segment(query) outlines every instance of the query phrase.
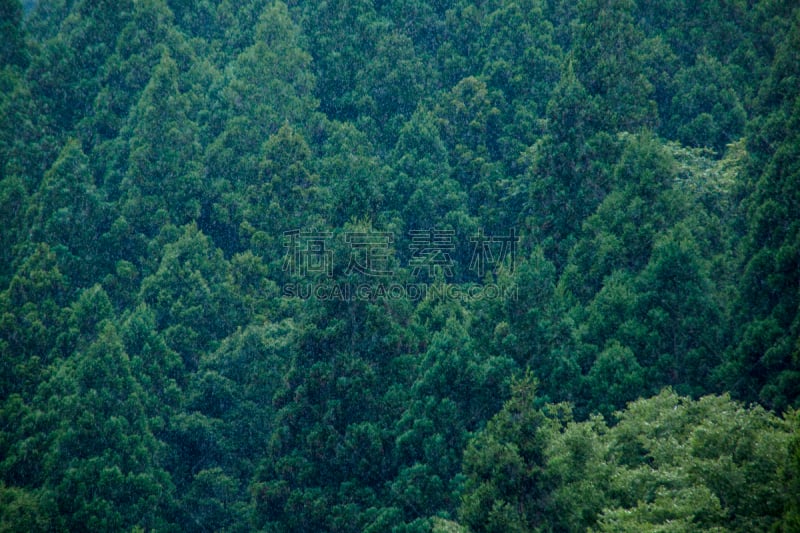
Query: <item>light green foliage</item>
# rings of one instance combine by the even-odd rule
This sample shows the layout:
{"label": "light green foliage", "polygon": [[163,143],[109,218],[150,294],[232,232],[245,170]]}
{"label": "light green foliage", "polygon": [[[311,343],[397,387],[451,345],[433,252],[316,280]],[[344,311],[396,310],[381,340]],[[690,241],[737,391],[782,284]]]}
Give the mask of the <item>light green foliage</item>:
{"label": "light green foliage", "polygon": [[459,516],[473,531],[533,530],[608,531],[766,531],[778,522],[789,494],[779,473],[787,462],[791,433],[787,423],[758,407],[747,409],[724,396],[708,396],[696,401],[684,398],[667,389],[653,398],[630,403],[626,410],[617,413],[618,422],[610,428],[600,417],[577,423],[555,405],[536,410],[531,397],[517,383],[512,399],[467,446],[464,468],[468,478]]}
{"label": "light green foliage", "polygon": [[0,514],[0,531],[6,532],[25,531],[36,533],[48,531],[48,521],[43,508],[47,505],[42,503],[38,494],[22,489],[0,485],[0,506],[3,510]]}
{"label": "light green foliage", "polygon": [[780,515],[786,494],[777,473],[786,461],[789,432],[784,422],[760,408],[746,409],[725,397],[705,397],[695,403],[667,391],[649,400],[641,400],[630,405],[617,425],[607,432],[612,442],[611,453],[621,467],[611,479],[611,492],[619,498],[620,508],[603,514],[600,520],[602,530],[638,527],[658,529],[673,521],[677,531],[697,528],[701,530],[766,531]]}

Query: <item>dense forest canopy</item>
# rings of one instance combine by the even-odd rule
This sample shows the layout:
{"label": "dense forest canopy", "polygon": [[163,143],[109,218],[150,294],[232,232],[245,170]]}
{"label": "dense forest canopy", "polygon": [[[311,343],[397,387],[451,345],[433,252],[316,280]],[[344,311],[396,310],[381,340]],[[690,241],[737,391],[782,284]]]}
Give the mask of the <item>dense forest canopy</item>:
{"label": "dense forest canopy", "polygon": [[0,531],[530,532],[800,532],[800,286],[800,9],[792,0],[486,0],[241,0],[0,0]]}

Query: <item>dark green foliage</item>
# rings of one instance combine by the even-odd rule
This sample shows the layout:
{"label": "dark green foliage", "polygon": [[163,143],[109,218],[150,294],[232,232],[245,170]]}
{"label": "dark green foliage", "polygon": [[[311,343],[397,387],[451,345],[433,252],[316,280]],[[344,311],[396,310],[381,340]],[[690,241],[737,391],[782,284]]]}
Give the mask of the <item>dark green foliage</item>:
{"label": "dark green foliage", "polygon": [[651,126],[655,118],[656,110],[655,102],[651,99],[654,89],[644,73],[641,49],[644,43],[643,34],[635,25],[632,11],[635,3],[631,0],[586,0],[579,3],[573,47],[577,77],[597,104],[597,114],[594,120],[596,125],[607,131],[630,131],[645,126]]}
{"label": "dark green foliage", "polygon": [[89,162],[78,141],[70,139],[62,150],[52,167],[46,172],[37,192],[31,197],[28,215],[29,238],[35,241],[47,243],[57,251],[60,269],[68,276],[74,287],[85,287],[97,279],[104,268],[108,268],[108,260],[98,247],[96,237],[108,227],[108,207],[93,182],[89,167]]}
{"label": "dark green foliage", "polygon": [[732,77],[727,69],[713,57],[699,56],[694,65],[675,74],[674,83],[677,88],[670,107],[671,111],[667,129],[670,136],[689,146],[708,146],[721,153],[727,144],[738,139],[742,132],[746,118],[746,113],[738,98]]}
{"label": "dark green foliage", "polygon": [[546,505],[547,489],[545,478],[545,450],[552,433],[557,431],[558,421],[534,407],[535,382],[529,373],[524,379],[512,385],[512,396],[500,412],[491,419],[484,430],[469,443],[464,456],[464,473],[468,479],[459,512],[460,519],[474,532],[528,531],[537,526]]}
{"label": "dark green foliage", "polygon": [[358,95],[356,105],[360,114],[371,118],[376,123],[373,132],[381,140],[388,136],[392,141],[396,126],[415,109],[428,84],[435,85],[435,79],[431,79],[435,74],[416,55],[412,41],[405,35],[398,33],[389,33],[378,40],[375,47],[375,55],[356,76],[356,85],[355,90]]}
{"label": "dark green foliage", "polygon": [[[129,119],[133,125],[129,142],[127,173],[121,185],[124,200],[121,209],[124,216],[131,221],[142,221],[141,231],[150,237],[155,234],[159,221],[180,224],[195,220],[199,217],[204,183],[198,159],[200,154],[197,126],[188,118],[189,100],[179,91],[177,64],[166,52],[154,70],[152,78],[145,88]],[[147,225],[143,213],[153,213],[153,223]],[[175,150],[165,151],[160,148],[165,144],[173,146]]]}
{"label": "dark green foliage", "polygon": [[798,368],[800,313],[800,293],[797,289],[800,278],[800,210],[798,186],[800,175],[800,138],[797,133],[800,116],[800,100],[791,88],[796,85],[796,74],[800,69],[797,58],[788,55],[788,50],[800,37],[800,19],[796,13],[784,41],[776,52],[770,75],[759,96],[767,115],[754,125],[754,136],[763,142],[753,142],[752,151],[756,160],[763,163],[763,167],[754,162],[750,177],[753,188],[746,200],[747,229],[743,272],[737,308],[742,325],[732,348],[731,363],[739,377],[735,386],[746,397],[759,400],[778,410],[795,404],[800,375]]}
{"label": "dark green foliage", "polygon": [[25,34],[22,26],[23,12],[23,7],[18,0],[4,0],[0,5],[0,34],[4,36],[0,51],[0,65],[4,66],[9,65],[14,65],[22,67],[26,66],[28,59],[27,47],[25,41]]}
{"label": "dark green foliage", "polygon": [[793,531],[799,527],[797,413],[800,390],[800,10],[792,1],[496,0],[292,0],[0,1],[0,531],[442,532],[489,531]]}

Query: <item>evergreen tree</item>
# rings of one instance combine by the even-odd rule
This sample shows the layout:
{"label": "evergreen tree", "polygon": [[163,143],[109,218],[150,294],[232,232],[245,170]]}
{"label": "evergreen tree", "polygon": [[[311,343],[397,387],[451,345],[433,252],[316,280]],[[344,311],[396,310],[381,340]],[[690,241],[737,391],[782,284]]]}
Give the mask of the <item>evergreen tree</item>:
{"label": "evergreen tree", "polygon": [[[129,143],[128,171],[121,186],[124,194],[123,215],[148,236],[153,236],[159,228],[158,224],[169,222],[182,224],[196,220],[200,214],[200,205],[204,188],[199,160],[200,150],[197,127],[188,117],[188,100],[179,92],[177,63],[165,53],[132,113],[130,119],[133,126]],[[169,151],[161,150],[165,142],[172,147]]]}
{"label": "evergreen tree", "polygon": [[114,326],[107,322],[100,325],[97,338],[85,351],[64,362],[58,372],[40,389],[38,396],[43,408],[48,410],[54,433],[51,447],[44,459],[46,480],[45,485],[55,504],[57,514],[49,518],[58,528],[73,531],[116,531],[137,526],[144,528],[168,528],[171,511],[172,485],[169,475],[160,467],[159,461],[163,448],[151,433],[142,405],[142,390],[131,372],[130,361]]}

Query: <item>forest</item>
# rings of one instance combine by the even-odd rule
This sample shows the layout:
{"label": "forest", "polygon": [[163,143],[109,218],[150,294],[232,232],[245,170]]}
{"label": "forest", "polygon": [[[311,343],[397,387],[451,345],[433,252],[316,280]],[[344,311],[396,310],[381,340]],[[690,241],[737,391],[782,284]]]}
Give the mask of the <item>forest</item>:
{"label": "forest", "polygon": [[50,0],[0,1],[0,532],[621,533],[800,532],[800,11],[794,0]]}

